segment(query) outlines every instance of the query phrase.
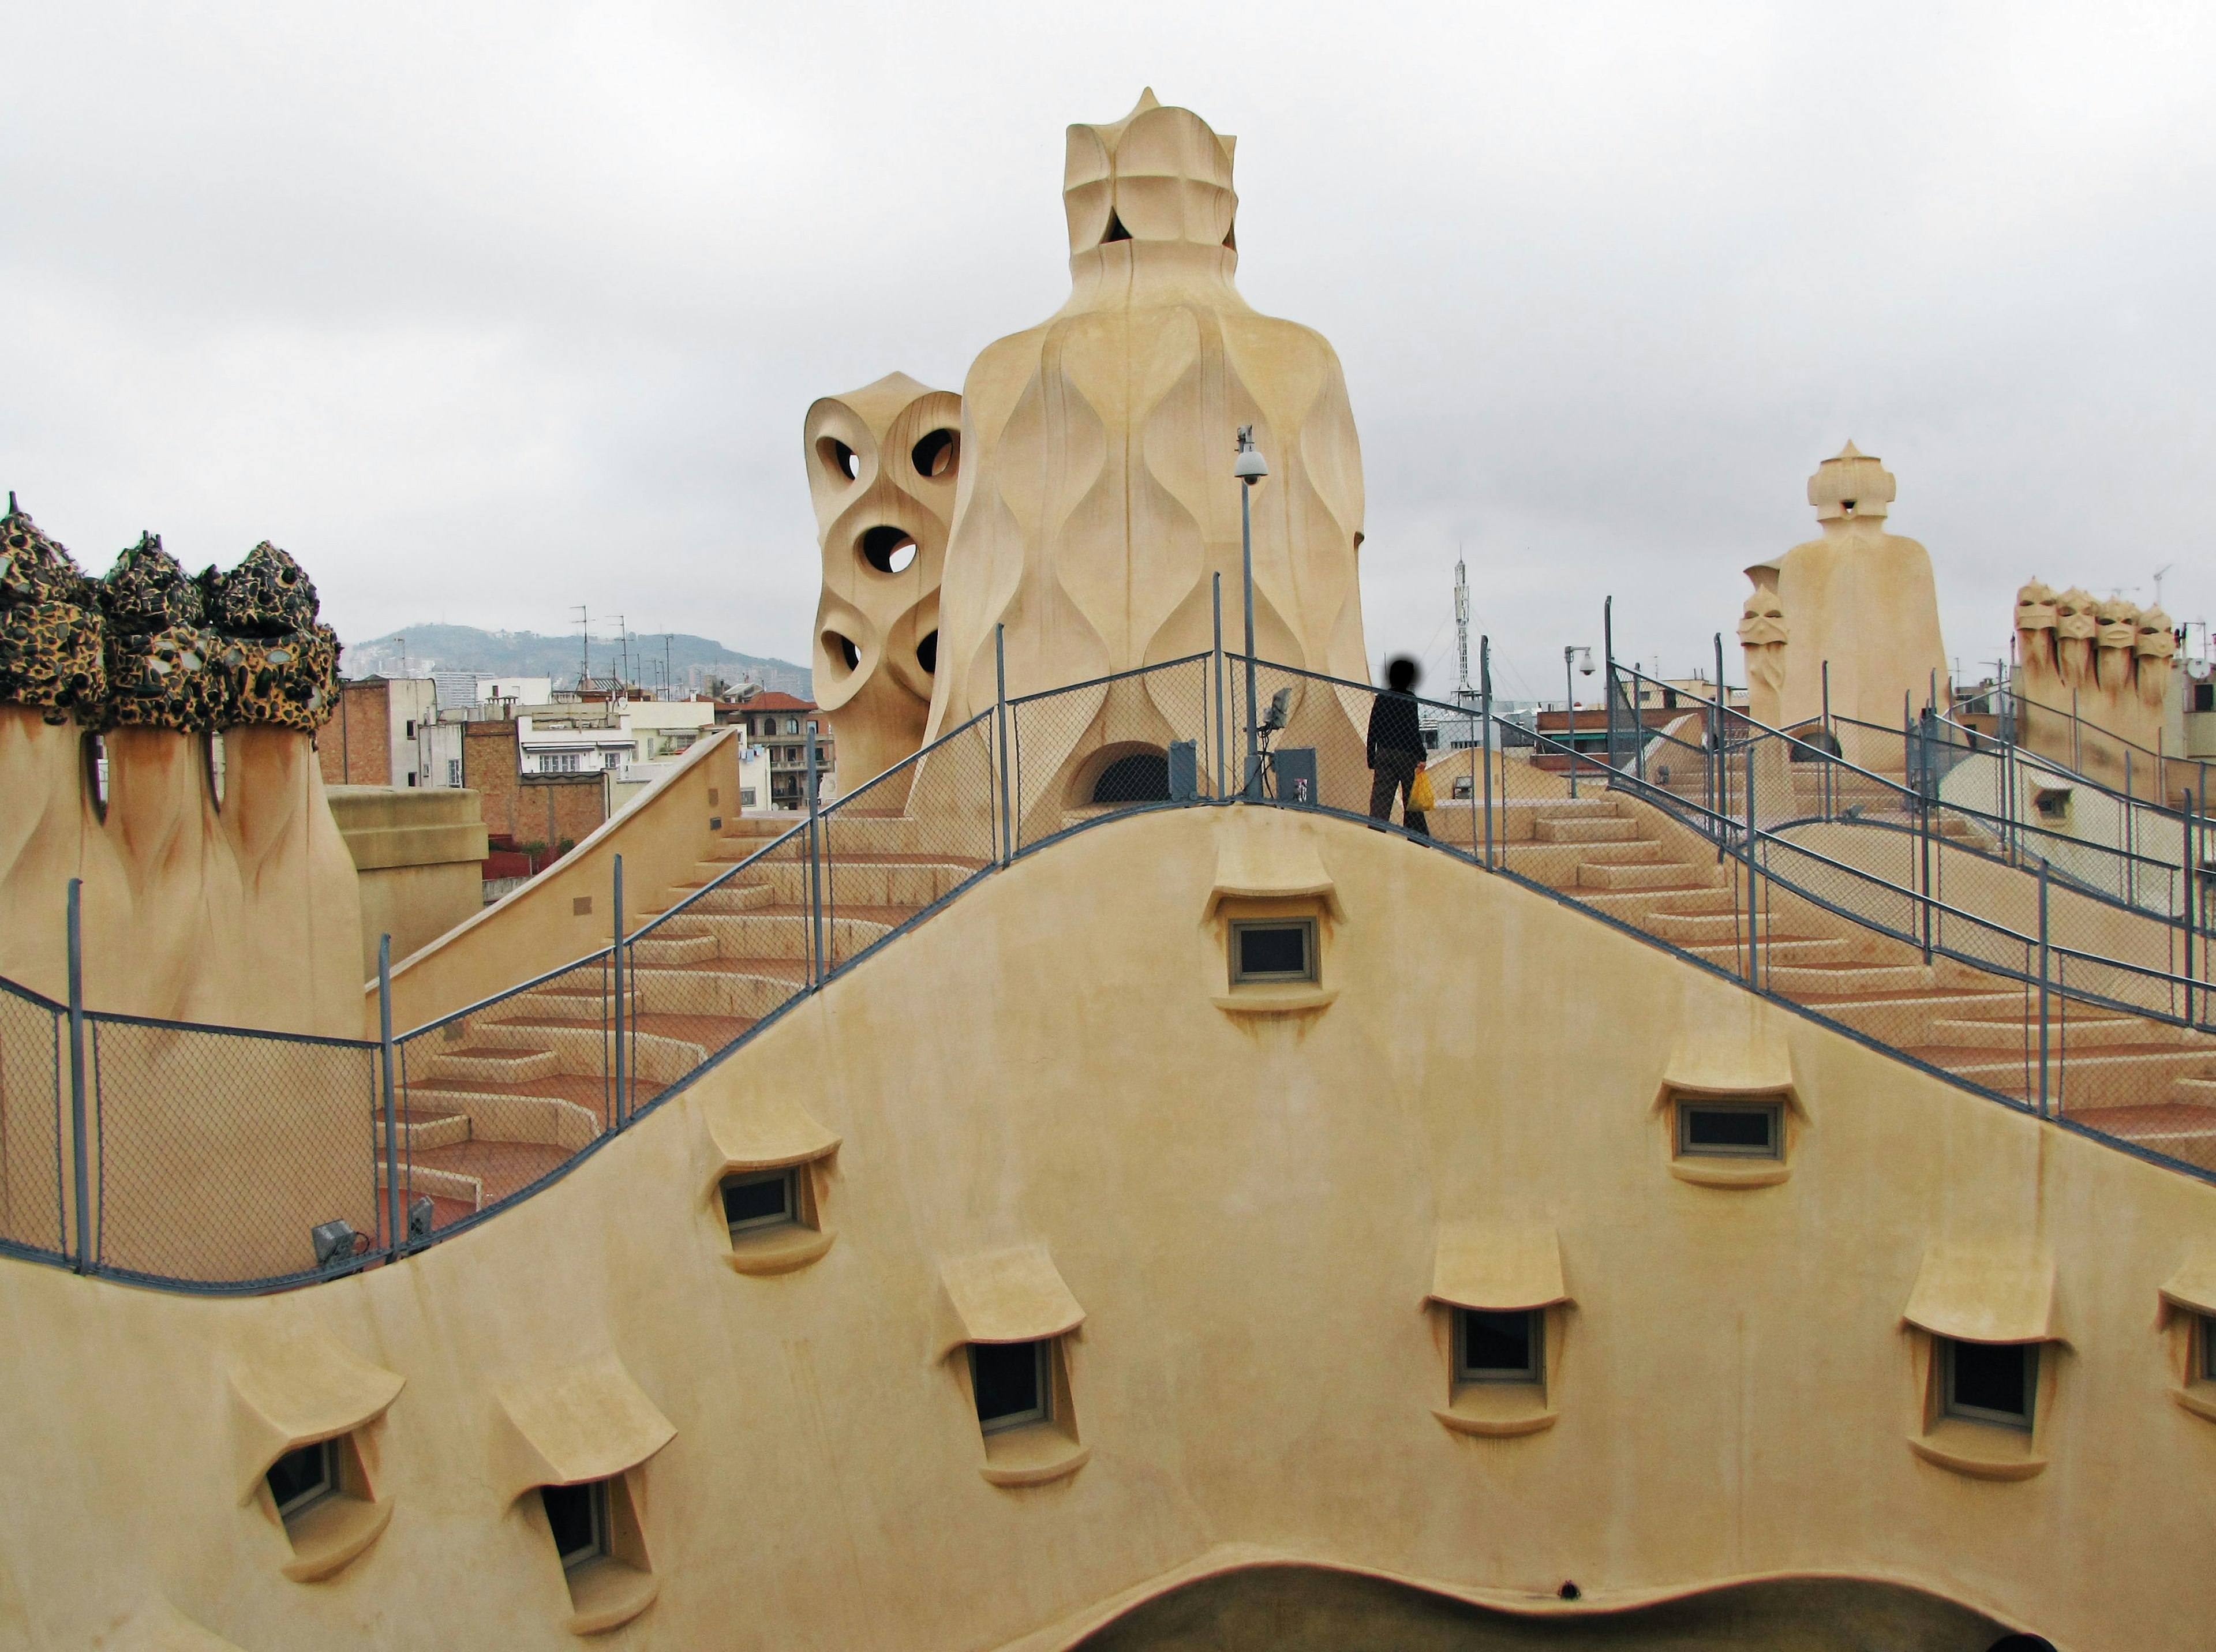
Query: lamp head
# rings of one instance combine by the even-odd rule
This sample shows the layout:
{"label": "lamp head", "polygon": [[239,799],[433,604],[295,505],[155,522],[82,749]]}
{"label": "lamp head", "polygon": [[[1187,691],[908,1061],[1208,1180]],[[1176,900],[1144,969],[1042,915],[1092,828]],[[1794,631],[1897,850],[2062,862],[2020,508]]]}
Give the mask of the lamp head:
{"label": "lamp head", "polygon": [[1234,469],[1234,477],[1249,486],[1269,475],[1266,464],[1253,442],[1252,425],[1239,427],[1238,443]]}

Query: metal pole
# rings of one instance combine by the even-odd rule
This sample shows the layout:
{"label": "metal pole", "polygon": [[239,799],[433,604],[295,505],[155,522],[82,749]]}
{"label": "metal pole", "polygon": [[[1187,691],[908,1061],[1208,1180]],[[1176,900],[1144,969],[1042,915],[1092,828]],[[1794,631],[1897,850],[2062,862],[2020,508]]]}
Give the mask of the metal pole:
{"label": "metal pole", "polygon": [[1756,742],[1751,736],[1746,744],[1745,793],[1746,825],[1745,843],[1747,906],[1747,949],[1746,981],[1751,989],[1758,989],[1757,966],[1757,949],[1760,934],[1757,895],[1756,849],[1757,819],[1755,783]]}
{"label": "metal pole", "polygon": [[1604,599],[1604,672],[1606,719],[1604,734],[1606,762],[1611,772],[1618,766],[1616,704],[1617,691],[1612,636],[1612,594]]}
{"label": "metal pole", "polygon": [[1721,823],[1728,813],[1728,771],[1724,754],[1725,735],[1724,713],[1726,693],[1723,674],[1723,658],[1720,632],[1714,634],[1715,681],[1714,729],[1709,765],[1712,793],[1712,829],[1716,834],[1720,864],[1725,851],[1725,832]]}
{"label": "metal pole", "polygon": [[1824,819],[1828,822],[1834,815],[1836,805],[1836,769],[1832,753],[1838,743],[1833,728],[1829,688],[1829,661],[1827,658],[1822,661],[1821,672],[1823,725],[1826,739],[1824,762]]}
{"label": "metal pole", "polygon": [[1566,647],[1564,653],[1566,690],[1566,728],[1565,738],[1568,750],[1569,795],[1573,800],[1578,797],[1578,765],[1574,709],[1573,666],[1573,647]]}
{"label": "metal pole", "polygon": [[819,986],[828,973],[822,922],[822,912],[821,887],[822,847],[817,788],[817,759],[816,732],[812,722],[807,730],[805,759],[809,851],[809,922],[812,951],[812,980]]}
{"label": "metal pole", "polygon": [[995,623],[996,687],[996,720],[999,726],[1001,863],[1006,864],[1012,861],[1013,822],[1011,810],[1008,772],[1009,738],[1005,661],[1005,624]]}
{"label": "metal pole", "polygon": [[2049,1117],[2049,992],[2048,864],[2043,857],[2038,870],[2038,947],[2039,976],[2038,1109],[2041,1117]]}
{"label": "metal pole", "polygon": [[83,1274],[95,1271],[92,1254],[89,1200],[89,1151],[82,969],[81,899],[82,880],[72,876],[67,883],[67,982],[75,1206],[76,1271]]}
{"label": "metal pole", "polygon": [[[613,857],[612,885],[613,917],[612,974],[613,986],[614,1077],[615,1123],[620,1129],[629,1117],[625,1037],[625,907],[622,855],[619,853]],[[813,733],[809,737],[812,755]]]}
{"label": "metal pole", "polygon": [[380,935],[378,958],[378,976],[381,1064],[381,1100],[384,1116],[388,1259],[396,1262],[404,1252],[405,1231],[402,1225],[402,1193],[398,1166],[394,1041],[390,982],[390,933]]}
{"label": "metal pole", "polygon": [[[2194,822],[2189,811],[2182,815],[2182,859],[2184,900],[2183,972],[2186,978],[2185,1018],[2188,1025],[2193,1024],[2193,990],[2194,927],[2191,896],[2194,851]],[[2191,799],[2189,792],[2184,799],[2189,808]]]}
{"label": "metal pole", "polygon": [[1255,629],[1254,591],[1252,561],[1251,501],[1252,480],[1241,480],[1242,568],[1244,605],[1246,671],[1246,774],[1241,795],[1254,796],[1259,786],[1259,751],[1256,703]]}
{"label": "metal pole", "polygon": [[1212,574],[1213,659],[1216,714],[1215,722],[1216,796],[1220,801],[1225,797],[1228,772],[1224,746],[1226,724],[1221,607],[1221,570]]}
{"label": "metal pole", "polygon": [[1493,782],[1492,687],[1489,656],[1489,636],[1480,636],[1480,691],[1482,727],[1481,745],[1484,766],[1483,805],[1485,814],[1485,863],[1489,869],[1494,863],[1494,831],[1493,814]]}

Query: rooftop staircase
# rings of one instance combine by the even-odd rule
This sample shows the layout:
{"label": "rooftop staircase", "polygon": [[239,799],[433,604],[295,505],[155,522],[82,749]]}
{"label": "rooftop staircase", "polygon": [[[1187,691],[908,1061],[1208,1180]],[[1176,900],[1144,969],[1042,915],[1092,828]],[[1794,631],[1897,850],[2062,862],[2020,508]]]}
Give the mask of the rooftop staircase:
{"label": "rooftop staircase", "polygon": [[[1506,869],[1732,973],[1746,973],[1750,935],[1760,939],[1756,967],[1759,986],[1961,1080],[2028,1103],[2038,1099],[2037,987],[1942,956],[1925,965],[1920,949],[1799,898],[1764,900],[1767,912],[1750,919],[1744,878],[1733,860],[1719,861],[1714,843],[1659,808],[1616,792],[1496,804],[1496,860]],[[2216,1170],[2216,1038],[2158,1020],[2055,998],[2050,1018],[2050,1103],[2104,1133]]]}
{"label": "rooftop staircase", "polygon": [[[431,1197],[434,1230],[465,1217],[547,1175],[618,1122],[610,1061],[616,1016],[613,974],[602,958],[470,1015],[409,1046],[403,1060],[395,1147],[410,1195]],[[635,1111],[806,988],[810,975],[809,868],[804,833],[772,849],[793,820],[741,816],[727,822],[692,881],[669,892],[663,907],[637,915],[639,930],[682,906],[627,948],[624,1025],[629,1107]],[[840,812],[824,869],[826,967],[838,967],[952,890],[987,863],[921,851],[920,823],[905,816]],[[380,1185],[385,1142],[378,1124]]]}

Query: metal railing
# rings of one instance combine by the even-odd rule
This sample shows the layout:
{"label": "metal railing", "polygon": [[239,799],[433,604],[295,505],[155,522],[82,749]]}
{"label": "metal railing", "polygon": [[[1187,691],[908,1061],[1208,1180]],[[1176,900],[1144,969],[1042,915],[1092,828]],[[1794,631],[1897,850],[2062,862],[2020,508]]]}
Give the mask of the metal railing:
{"label": "metal railing", "polygon": [[[0,1250],[169,1289],[234,1293],[274,1290],[395,1260],[471,1226],[547,1186],[831,981],[991,874],[1067,836],[1143,810],[1249,801],[1363,820],[1540,891],[1955,1083],[2216,1180],[2216,1131],[2107,1128],[2145,1084],[2200,1074],[2212,1018],[2204,924],[2116,900],[1979,813],[1711,703],[1656,720],[1628,715],[1638,673],[1615,669],[1606,746],[1596,753],[1495,715],[1483,642],[1481,689],[1467,703],[1392,697],[1369,685],[1256,658],[1216,649],[996,703],[857,790],[790,821],[742,816],[718,837],[700,881],[634,917],[615,860],[608,943],[584,957],[407,1031],[355,1041],[194,1025],[86,1010],[75,968],[66,1004],[0,982]],[[1392,744],[1425,725],[1439,745],[1421,753],[1436,801],[1422,816],[1405,810],[1418,756]]]}

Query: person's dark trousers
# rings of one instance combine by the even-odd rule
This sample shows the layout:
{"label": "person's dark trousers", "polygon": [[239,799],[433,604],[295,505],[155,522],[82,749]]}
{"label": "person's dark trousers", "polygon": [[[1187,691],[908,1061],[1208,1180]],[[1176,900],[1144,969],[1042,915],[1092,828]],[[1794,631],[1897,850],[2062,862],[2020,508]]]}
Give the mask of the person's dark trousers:
{"label": "person's dark trousers", "polygon": [[1370,811],[1372,819],[1389,820],[1397,792],[1402,804],[1404,826],[1412,832],[1429,835],[1425,814],[1407,808],[1407,800],[1416,770],[1423,758],[1418,753],[1381,748],[1375,755],[1373,784]]}

